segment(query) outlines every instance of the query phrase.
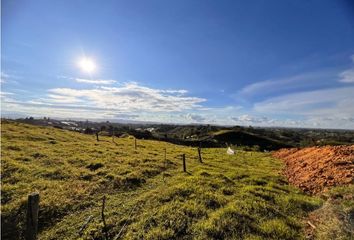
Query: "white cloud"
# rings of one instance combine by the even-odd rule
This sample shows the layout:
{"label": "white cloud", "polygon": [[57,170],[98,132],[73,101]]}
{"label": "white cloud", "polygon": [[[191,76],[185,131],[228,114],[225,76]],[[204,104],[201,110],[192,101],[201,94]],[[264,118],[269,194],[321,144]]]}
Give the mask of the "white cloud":
{"label": "white cloud", "polygon": [[13,95],[15,94],[10,92],[1,91],[0,94],[0,96]]}
{"label": "white cloud", "polygon": [[101,87],[93,89],[83,89],[61,88],[50,89],[49,92],[47,102],[76,103],[82,103],[87,106],[91,106],[99,108],[126,111],[147,111],[156,112],[163,111],[167,112],[172,111],[180,111],[190,109],[194,109],[200,107],[199,103],[206,101],[205,99],[201,98],[184,96],[184,90],[163,90],[150,88],[138,85],[137,83],[127,83],[119,87]]}
{"label": "white cloud", "polygon": [[118,81],[113,80],[109,80],[97,79],[89,79],[75,78],[76,83],[77,82],[90,84],[107,85],[113,84],[117,82]]}
{"label": "white cloud", "polygon": [[164,93],[178,94],[183,95],[189,92],[186,90],[182,90],[184,89],[180,90],[159,90]]}
{"label": "white cloud", "polygon": [[301,74],[285,78],[277,79],[272,79],[258,82],[248,85],[241,89],[241,91],[236,96],[240,95],[244,97],[260,95],[273,95],[278,93],[282,93],[285,91],[290,91],[312,87],[326,86],[329,82],[324,81],[324,79],[328,78],[333,75],[334,77],[333,71],[320,71],[318,72],[313,72]]}
{"label": "white cloud", "polygon": [[350,117],[354,116],[354,87],[344,87],[340,88],[328,89],[289,94],[278,97],[271,98],[255,104],[254,106],[254,110],[261,113],[267,113],[295,115],[317,117],[330,117],[334,116],[339,117]]}
{"label": "white cloud", "polygon": [[25,102],[12,100],[3,102],[2,113],[20,114],[23,116],[48,116],[54,118],[103,119],[116,120],[128,120],[183,124],[190,123],[208,123],[229,125],[234,123],[227,117],[236,114],[241,108],[240,106],[229,106],[217,108],[205,108],[199,104],[207,100],[195,97],[180,96],[186,91],[153,89],[141,86],[134,83],[129,83],[118,88],[104,87],[82,90],[65,88],[51,89],[45,98],[32,99]]}
{"label": "white cloud", "polygon": [[353,65],[352,63],[352,67],[340,73],[339,76],[340,77],[339,82],[346,83],[354,83],[354,55],[352,55],[351,58]]}
{"label": "white cloud", "polygon": [[181,116],[185,118],[190,122],[199,123],[200,123],[204,122],[206,119],[205,117],[201,115],[188,113],[189,114],[183,115]]}
{"label": "white cloud", "polygon": [[340,74],[341,79],[338,81],[345,83],[354,83],[354,69],[350,69],[345,71],[344,71],[341,73]]}
{"label": "white cloud", "polygon": [[[315,116],[307,113],[300,118],[289,117],[284,119],[274,118],[266,112],[261,113],[247,114],[242,113],[238,107],[214,108],[210,108],[206,110],[199,108],[177,112],[152,111],[138,110],[133,110],[102,108],[87,105],[50,103],[46,104],[41,101],[36,101],[22,102],[11,99],[7,99],[6,101],[2,101],[2,114],[20,114],[23,116],[30,116],[39,117],[48,116],[54,118],[86,119],[99,120],[105,119],[108,120],[124,120],[143,121],[178,124],[195,123],[202,123],[226,125],[241,125],[285,127],[302,127],[325,128],[333,128],[354,129],[354,115],[349,110],[349,113],[339,114],[339,111],[332,114],[321,114],[318,111]],[[298,111],[294,114],[302,113]],[[292,112],[289,109],[287,113]]]}
{"label": "white cloud", "polygon": [[[351,120],[354,116],[354,87],[341,87],[344,85],[339,85],[337,81],[345,83],[354,83],[354,64],[351,68],[339,73],[333,70],[327,70],[302,74],[282,79],[274,79],[258,82],[245,86],[236,96],[241,99],[247,99],[247,97],[255,97],[255,99],[266,99],[255,103],[253,108],[246,114],[235,117],[231,117],[232,120],[241,124],[269,125],[270,126],[276,124],[279,126],[326,127],[354,128],[354,124]],[[258,117],[252,116],[252,112],[257,115],[277,116],[282,119],[264,119]],[[350,58],[354,62],[354,55]]]}
{"label": "white cloud", "polygon": [[7,78],[9,77],[9,75],[3,72],[1,72],[1,76],[0,81],[1,83],[5,83]]}
{"label": "white cloud", "polygon": [[246,114],[236,117],[231,117],[231,119],[239,123],[248,124],[264,124],[269,123],[270,120],[266,117],[265,116],[261,117],[257,117]]}
{"label": "white cloud", "polygon": [[0,83],[9,83],[18,84],[18,82],[13,79],[20,79],[21,77],[14,75],[11,74],[11,75],[2,71],[1,74]]}
{"label": "white cloud", "polygon": [[27,103],[25,102],[21,102],[8,100],[2,102],[2,110],[1,108],[2,115],[7,114],[13,114],[26,116],[41,117],[46,116],[54,118],[91,119],[107,119],[111,118],[111,114],[109,111],[105,111],[100,109],[95,109],[95,110],[84,108],[74,108],[64,107],[60,106],[46,105],[41,102],[31,101]]}
{"label": "white cloud", "polygon": [[113,117],[119,119],[129,120],[133,120],[139,118],[139,115],[137,114],[121,113],[117,114],[114,114]]}
{"label": "white cloud", "polygon": [[3,108],[3,103],[8,101],[15,102],[16,100],[12,98],[16,95],[15,94],[11,92],[1,91],[0,92],[0,96],[1,108]]}
{"label": "white cloud", "polygon": [[50,99],[38,99],[43,101],[49,100],[50,103],[69,103],[69,104],[73,103],[77,103],[84,102],[80,99],[75,97],[66,96],[55,94],[47,94],[47,97]]}
{"label": "white cloud", "polygon": [[315,117],[311,116],[307,116],[304,118],[298,119],[290,118],[280,119],[254,116],[246,114],[247,115],[243,115],[236,117],[230,117],[230,119],[233,123],[233,124],[246,126],[248,125],[255,126],[278,127],[292,127],[299,128],[297,127],[318,128],[329,128],[350,129],[354,129],[354,117],[341,117],[335,116],[331,117],[317,116]]}
{"label": "white cloud", "polygon": [[291,127],[297,126],[295,127],[304,126],[302,122],[289,119],[285,119],[281,120],[269,118],[265,116],[257,116],[248,114],[244,114],[239,116],[230,117],[230,119],[234,124],[241,125],[263,126],[293,126]]}

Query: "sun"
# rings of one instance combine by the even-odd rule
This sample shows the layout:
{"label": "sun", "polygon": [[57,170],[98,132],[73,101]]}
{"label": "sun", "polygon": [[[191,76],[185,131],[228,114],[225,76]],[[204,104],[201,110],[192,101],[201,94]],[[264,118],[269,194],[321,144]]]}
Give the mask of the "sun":
{"label": "sun", "polygon": [[78,63],[79,68],[84,72],[89,73],[93,73],[96,69],[96,65],[94,61],[92,59],[88,58],[84,57],[86,58],[81,58]]}

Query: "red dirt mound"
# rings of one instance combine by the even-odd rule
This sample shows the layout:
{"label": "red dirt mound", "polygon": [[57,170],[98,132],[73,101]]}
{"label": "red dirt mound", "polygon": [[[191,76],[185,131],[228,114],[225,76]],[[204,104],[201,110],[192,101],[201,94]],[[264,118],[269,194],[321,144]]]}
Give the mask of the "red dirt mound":
{"label": "red dirt mound", "polygon": [[318,193],[331,186],[336,186],[354,183],[354,145],[349,146],[335,146],[313,147],[300,149],[296,148],[286,149],[281,149],[273,153],[273,156],[284,160],[286,164],[285,174],[287,177],[290,183],[302,189],[303,191],[311,193]]}

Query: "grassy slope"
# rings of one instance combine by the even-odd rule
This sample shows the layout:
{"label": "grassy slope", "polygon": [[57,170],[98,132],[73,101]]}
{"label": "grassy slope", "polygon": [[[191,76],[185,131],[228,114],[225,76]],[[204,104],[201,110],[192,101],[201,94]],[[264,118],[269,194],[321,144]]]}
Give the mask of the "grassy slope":
{"label": "grassy slope", "polygon": [[[103,239],[102,224],[100,213],[102,196],[107,195],[106,216],[110,240],[120,232],[120,238],[133,239],[177,239],[302,239],[303,220],[308,212],[319,207],[323,203],[320,199],[304,195],[296,189],[288,185],[280,174],[283,164],[266,153],[246,152],[239,151],[235,156],[225,155],[225,149],[203,149],[204,164],[198,163],[195,148],[179,146],[161,142],[139,140],[137,152],[133,146],[134,139],[124,138],[116,139],[115,144],[107,137],[96,143],[95,137],[47,127],[39,127],[9,122],[2,122],[2,209],[3,239],[16,239],[23,231],[26,197],[32,191],[40,191],[40,239],[79,239],[78,231],[88,216],[93,215],[93,220],[82,235],[82,239]],[[186,153],[188,173],[181,172],[181,161],[179,155]],[[167,163],[164,162],[164,147],[167,147]]]}

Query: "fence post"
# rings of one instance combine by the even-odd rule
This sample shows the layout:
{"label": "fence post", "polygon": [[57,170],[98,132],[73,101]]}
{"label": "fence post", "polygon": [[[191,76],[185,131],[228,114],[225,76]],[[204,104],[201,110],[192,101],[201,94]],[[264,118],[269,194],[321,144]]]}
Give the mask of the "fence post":
{"label": "fence post", "polygon": [[104,230],[106,240],[108,240],[107,227],[104,213],[106,200],[106,196],[104,194],[102,201],[102,205],[101,214],[103,225],[103,232]]}
{"label": "fence post", "polygon": [[26,236],[26,240],[36,240],[37,238],[38,226],[38,222],[39,202],[39,193],[33,193],[28,196],[27,209],[27,217]]}
{"label": "fence post", "polygon": [[99,133],[98,132],[94,133],[96,134],[96,139],[98,143],[99,140]]}
{"label": "fence post", "polygon": [[183,171],[186,172],[186,165],[185,154],[182,154],[183,167]]}
{"label": "fence post", "polygon": [[137,148],[137,141],[135,137],[134,138],[134,145],[135,151]]}
{"label": "fence post", "polygon": [[202,163],[203,163],[202,160],[201,152],[201,148],[199,147],[198,146],[198,150],[199,162]]}

